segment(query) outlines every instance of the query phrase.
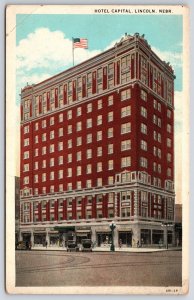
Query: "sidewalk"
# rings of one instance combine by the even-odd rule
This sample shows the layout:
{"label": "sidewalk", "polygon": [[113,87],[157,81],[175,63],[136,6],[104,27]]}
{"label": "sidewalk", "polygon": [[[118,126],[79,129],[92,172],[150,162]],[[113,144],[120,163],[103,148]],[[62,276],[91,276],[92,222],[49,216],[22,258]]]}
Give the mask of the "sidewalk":
{"label": "sidewalk", "polygon": [[[124,247],[120,248],[115,248],[115,252],[123,252],[140,253],[158,252],[161,251],[179,251],[183,249],[180,247],[171,247],[167,249],[165,248],[135,248],[127,247]],[[32,250],[40,250],[46,251],[44,250],[51,251],[67,251],[66,247],[50,247],[48,246],[47,248],[42,246],[32,247]],[[96,247],[91,250],[94,252],[111,252],[109,247]]]}

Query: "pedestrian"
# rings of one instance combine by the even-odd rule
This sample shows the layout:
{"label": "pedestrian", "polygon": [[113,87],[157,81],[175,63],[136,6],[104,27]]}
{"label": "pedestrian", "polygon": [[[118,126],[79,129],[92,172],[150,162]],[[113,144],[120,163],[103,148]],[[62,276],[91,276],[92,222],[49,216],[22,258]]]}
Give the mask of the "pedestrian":
{"label": "pedestrian", "polygon": [[47,249],[48,242],[46,240],[45,245]]}
{"label": "pedestrian", "polygon": [[119,248],[123,247],[122,246],[122,240],[120,238],[119,243]]}
{"label": "pedestrian", "polygon": [[139,248],[140,244],[139,243],[139,239],[137,242],[137,248]]}

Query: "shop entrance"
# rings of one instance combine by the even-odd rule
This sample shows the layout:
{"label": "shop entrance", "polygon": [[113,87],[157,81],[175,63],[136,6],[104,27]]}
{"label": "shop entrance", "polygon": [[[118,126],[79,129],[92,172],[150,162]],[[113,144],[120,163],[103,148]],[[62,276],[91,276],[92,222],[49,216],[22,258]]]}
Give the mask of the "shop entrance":
{"label": "shop entrance", "polygon": [[119,232],[119,241],[118,241],[120,245],[130,247],[132,244],[132,235],[131,231],[125,231],[127,232],[123,231],[124,232],[120,231]]}
{"label": "shop entrance", "polygon": [[23,241],[29,243],[31,240],[31,233],[22,233]]}
{"label": "shop entrance", "polygon": [[151,230],[149,229],[141,229],[141,246],[143,247],[145,245],[150,245],[151,243]]}
{"label": "shop entrance", "polygon": [[164,244],[164,232],[161,230],[153,230],[152,233],[152,244],[157,244],[161,245]]}
{"label": "shop entrance", "polygon": [[107,246],[112,243],[112,234],[108,232],[107,233],[103,233],[103,232],[101,233],[97,233],[97,243],[98,247],[103,246]]}

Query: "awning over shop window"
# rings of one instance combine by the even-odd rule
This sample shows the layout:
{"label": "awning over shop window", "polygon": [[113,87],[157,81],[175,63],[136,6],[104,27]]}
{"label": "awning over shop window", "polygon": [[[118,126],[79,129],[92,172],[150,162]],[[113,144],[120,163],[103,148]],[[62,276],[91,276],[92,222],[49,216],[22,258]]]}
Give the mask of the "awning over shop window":
{"label": "awning over shop window", "polygon": [[132,229],[118,229],[119,232],[132,232]]}

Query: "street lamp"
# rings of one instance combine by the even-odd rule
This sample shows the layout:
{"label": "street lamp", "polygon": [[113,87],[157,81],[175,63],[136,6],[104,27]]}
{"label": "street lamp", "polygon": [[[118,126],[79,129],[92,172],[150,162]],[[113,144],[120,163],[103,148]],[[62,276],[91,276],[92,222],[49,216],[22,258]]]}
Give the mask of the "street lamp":
{"label": "street lamp", "polygon": [[114,240],[114,229],[116,228],[116,224],[112,221],[112,224],[111,222],[110,226],[112,237],[112,241],[110,249],[111,251],[115,251]]}
{"label": "street lamp", "polygon": [[167,228],[166,229],[166,249],[168,249],[168,227],[170,227],[174,225],[170,223],[164,223],[160,226],[163,227]]}

